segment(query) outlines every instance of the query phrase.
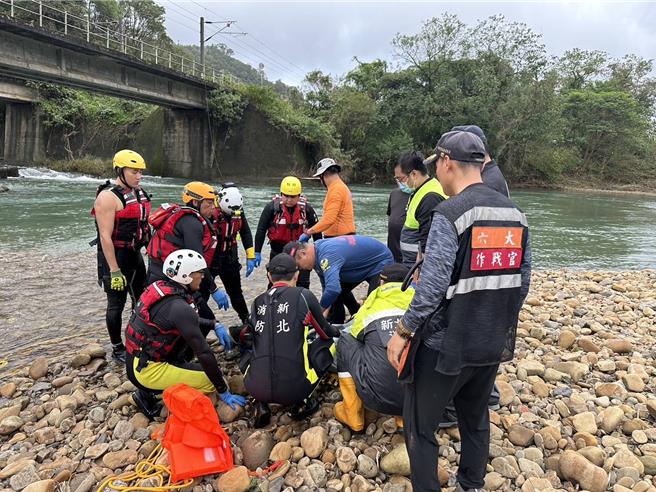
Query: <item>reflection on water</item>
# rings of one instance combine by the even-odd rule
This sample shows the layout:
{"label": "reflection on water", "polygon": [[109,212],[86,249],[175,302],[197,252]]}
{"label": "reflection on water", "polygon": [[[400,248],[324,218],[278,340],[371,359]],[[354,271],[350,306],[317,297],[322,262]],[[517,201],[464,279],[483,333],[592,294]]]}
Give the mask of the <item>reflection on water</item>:
{"label": "reflection on water", "polygon": [[[513,192],[513,197],[527,214],[531,226],[534,264],[537,268],[630,269],[655,267],[656,198],[647,196],[539,191]],[[0,195],[0,250],[21,249],[45,251],[82,251],[95,234],[93,222],[88,214],[93,204],[95,188],[104,180],[50,171],[27,169],[21,171],[22,177],[6,181],[11,191]],[[387,196],[392,187],[352,186],[358,232],[385,240]],[[256,228],[261,210],[277,189],[272,186],[248,186],[238,182],[245,197],[245,209],[252,228]],[[154,207],[166,201],[179,201],[183,179],[147,177],[142,184],[153,196]],[[312,183],[304,183],[306,195],[319,212],[323,199],[323,189]]]}

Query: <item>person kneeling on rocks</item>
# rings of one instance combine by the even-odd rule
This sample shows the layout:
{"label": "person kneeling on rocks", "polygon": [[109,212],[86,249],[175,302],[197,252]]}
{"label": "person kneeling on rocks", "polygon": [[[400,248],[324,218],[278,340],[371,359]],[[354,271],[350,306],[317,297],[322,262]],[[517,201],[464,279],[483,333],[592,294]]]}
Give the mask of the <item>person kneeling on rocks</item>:
{"label": "person kneeling on rocks", "polygon": [[339,329],[327,322],[322,313],[322,308],[313,293],[304,288],[296,286],[299,274],[296,262],[289,254],[281,253],[273,258],[267,265],[268,277],[272,287],[256,298],[252,305],[250,322],[239,334],[234,336],[245,350],[239,365],[245,374],[244,383],[247,391],[256,401],[255,427],[267,426],[270,418],[269,403],[292,406],[292,418],[302,419],[314,412],[319,404],[310,396],[333,362],[334,345],[333,338],[340,335]]}
{"label": "person kneeling on rocks", "polygon": [[[140,410],[152,420],[162,407],[156,395],[174,384],[183,383],[204,393],[218,391],[222,400],[234,409],[235,405],[244,406],[245,398],[230,393],[214,355],[203,335],[213,328],[222,344],[229,350],[232,342],[225,328],[214,320],[199,318],[192,296],[200,287],[207,265],[203,256],[194,250],[180,249],[169,254],[162,265],[166,280],[158,280],[148,286],[140,298],[126,328],[126,371],[128,378],[138,389],[133,398]],[[197,363],[187,361],[189,350],[197,357]]]}
{"label": "person kneeling on rocks", "polygon": [[356,431],[364,430],[365,407],[387,415],[401,415],[403,406],[403,389],[397,379],[397,372],[390,364],[387,358],[387,344],[394,333],[397,323],[409,306],[414,293],[414,289],[401,290],[402,283],[409,270],[407,266],[400,264],[391,264],[384,267],[380,274],[380,286],[371,293],[355,316],[349,329],[344,331],[337,344],[337,365],[339,380],[343,401],[336,404],[334,410],[336,419]]}

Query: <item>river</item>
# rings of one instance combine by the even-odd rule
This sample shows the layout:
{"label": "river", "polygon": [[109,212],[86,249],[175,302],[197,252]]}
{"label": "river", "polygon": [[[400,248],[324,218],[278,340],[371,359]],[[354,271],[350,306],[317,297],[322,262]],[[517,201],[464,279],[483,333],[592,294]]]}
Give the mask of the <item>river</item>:
{"label": "river", "polygon": [[[96,233],[89,213],[96,188],[103,180],[44,170],[22,169],[21,177],[2,181],[11,191],[0,194],[0,334],[0,358],[10,361],[0,375],[17,369],[38,355],[48,356],[50,360],[66,362],[75,350],[86,343],[97,341],[109,348],[105,325],[105,296],[96,283],[95,249],[87,245]],[[513,197],[526,212],[531,228],[534,264],[537,269],[553,271],[564,267],[581,270],[630,270],[656,267],[656,198],[646,196],[525,191],[513,192]],[[352,186],[359,233],[385,240],[387,195],[392,187]],[[152,194],[155,206],[164,201],[178,201],[184,181],[175,179],[147,177],[142,185]],[[262,208],[276,190],[273,186],[241,187],[245,200],[246,213],[255,228]],[[262,291],[266,284],[264,268],[258,268],[250,278],[242,280],[245,297],[249,303]],[[305,189],[310,201],[320,209],[324,190],[309,183]],[[215,313],[227,327],[238,322],[234,311]],[[315,277],[311,287],[319,295],[320,284]],[[356,294],[364,299],[365,291]]]}
{"label": "river", "polygon": [[[569,268],[591,270],[618,270],[656,268],[656,197],[642,195],[543,191],[516,191],[511,195],[526,213],[531,227],[534,267],[542,269]],[[93,222],[89,215],[95,189],[102,180],[88,177],[39,169],[21,169],[21,177],[4,181],[11,191],[0,195],[0,254],[18,250],[46,253],[84,251],[95,234]],[[391,186],[352,186],[358,233],[386,240],[386,205]],[[169,178],[146,177],[142,184],[153,196],[154,205],[179,199],[184,180]],[[250,187],[239,182],[245,201],[245,212],[254,230],[261,210],[276,190],[273,186]],[[305,190],[310,202],[320,211],[324,191],[318,186],[306,185]]]}

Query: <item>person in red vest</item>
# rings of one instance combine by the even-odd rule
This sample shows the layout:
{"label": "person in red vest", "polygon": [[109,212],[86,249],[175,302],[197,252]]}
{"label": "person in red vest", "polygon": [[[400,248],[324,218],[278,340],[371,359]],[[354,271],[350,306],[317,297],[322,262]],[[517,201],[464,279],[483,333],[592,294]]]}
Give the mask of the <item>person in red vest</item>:
{"label": "person in red vest", "polygon": [[[148,277],[149,283],[165,279],[162,269],[163,261],[169,254],[178,249],[190,249],[202,255],[209,265],[217,245],[217,237],[210,220],[215,210],[217,194],[212,186],[202,182],[195,181],[185,185],[182,195],[183,205],[165,203],[149,217],[149,222],[155,231],[147,249],[149,258]],[[229,306],[228,298],[225,292],[216,286],[213,276],[208,269],[205,273],[199,294],[196,299],[201,317],[211,319],[216,318],[207,303],[210,294],[220,308],[227,310]]]}
{"label": "person in red vest", "polygon": [[121,340],[122,315],[129,293],[134,305],[146,286],[146,272],[140,250],[150,240],[150,231],[147,220],[151,208],[150,197],[140,185],[146,165],[142,156],[131,150],[121,150],[113,157],[113,167],[116,177],[114,185],[108,180],[97,189],[95,202],[91,214],[95,219],[97,237],[91,244],[97,244],[98,284],[103,287],[107,297],[106,323],[112,346],[112,357],[120,362],[125,362],[125,348]]}
{"label": "person in red vest", "polygon": [[[287,176],[280,183],[280,195],[275,195],[272,200],[265,205],[258,223],[255,239],[255,254],[257,265],[261,263],[261,253],[265,238],[268,237],[271,249],[270,260],[282,252],[285,245],[299,239],[307,230],[318,222],[318,216],[303,194],[301,182],[296,176]],[[310,285],[310,271],[301,271],[296,285],[309,289]],[[322,239],[322,233],[317,233],[312,236],[315,241]]]}
{"label": "person in red vest", "polygon": [[[229,351],[233,342],[224,327],[213,319],[206,319],[199,315],[194,300],[193,293],[198,291],[207,268],[207,263],[201,254],[188,248],[172,251],[164,260],[162,273],[163,277],[148,286],[141,296],[126,327],[126,345],[127,351],[126,370],[127,378],[138,388],[133,398],[140,410],[151,419],[158,415],[161,407],[156,394],[178,383],[183,383],[204,393],[218,392],[222,400],[234,409],[236,405],[242,406],[246,403],[243,397],[231,394],[213,353],[206,340],[205,334],[214,328],[219,341]],[[194,354],[197,362],[190,361],[187,352]]]}
{"label": "person in red vest", "polygon": [[211,275],[220,277],[225,287],[232,304],[242,323],[246,323],[249,317],[249,311],[243,294],[240,273],[241,266],[238,253],[237,236],[240,236],[247,258],[247,266],[246,277],[250,276],[257,264],[253,246],[253,237],[243,209],[243,198],[239,190],[234,183],[225,183],[217,196],[218,206],[212,211],[212,224],[217,233],[217,247],[212,257],[208,262]]}

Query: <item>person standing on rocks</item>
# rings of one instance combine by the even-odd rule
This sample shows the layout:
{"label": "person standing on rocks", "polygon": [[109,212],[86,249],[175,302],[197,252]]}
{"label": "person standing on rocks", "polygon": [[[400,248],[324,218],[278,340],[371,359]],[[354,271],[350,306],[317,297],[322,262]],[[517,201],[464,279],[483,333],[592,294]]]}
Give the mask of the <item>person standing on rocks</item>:
{"label": "person standing on rocks", "polygon": [[413,151],[405,153],[401,156],[397,165],[394,169],[394,177],[402,191],[411,193],[406,212],[406,216],[401,233],[400,246],[402,257],[402,263],[411,268],[424,252],[431,221],[432,211],[439,203],[447,198],[438,180],[429,176],[422,154]]}
{"label": "person standing on rocks", "polygon": [[248,307],[243,294],[240,272],[241,266],[239,259],[237,239],[239,235],[246,253],[247,263],[246,277],[250,276],[255,268],[259,266],[254,250],[252,233],[243,209],[243,198],[239,190],[234,183],[226,183],[218,193],[218,206],[214,209],[212,217],[212,224],[217,232],[217,247],[212,258],[209,262],[211,275],[220,277],[234,308],[243,324],[247,322],[249,317]]}
{"label": "person standing on rocks", "polygon": [[121,150],[114,155],[113,164],[116,180],[114,185],[108,180],[97,188],[96,199],[91,214],[95,219],[97,237],[91,244],[97,244],[98,283],[103,287],[107,297],[106,323],[112,345],[112,357],[121,363],[125,361],[125,347],[121,339],[122,315],[129,293],[133,308],[146,285],[146,271],[140,249],[147,245],[150,238],[150,230],[147,220],[151,210],[150,197],[140,185],[146,165],[142,156],[131,150]]}
{"label": "person standing on rocks", "polygon": [[[204,393],[219,392],[220,398],[234,409],[235,405],[244,406],[245,398],[230,393],[214,355],[206,341],[205,334],[214,329],[220,341],[228,351],[232,342],[225,328],[214,320],[199,317],[192,295],[199,290],[208,265],[200,253],[189,249],[180,249],[169,254],[163,262],[163,274],[166,280],[157,280],[145,289],[126,327],[126,373],[129,379],[138,389],[134,396],[135,403],[145,415],[152,419],[159,413],[161,405],[156,398],[156,394],[177,383],[184,383]],[[199,362],[187,362],[187,348],[192,351]]]}
{"label": "person standing on rocks", "polygon": [[[239,366],[245,373],[244,383],[247,391],[256,399],[255,427],[267,426],[270,417],[269,402],[292,407],[292,417],[298,419],[304,418],[316,410],[319,404],[310,396],[333,361],[334,345],[333,338],[340,335],[339,330],[327,322],[318,301],[312,292],[297,285],[299,274],[295,260],[289,254],[281,253],[273,258],[267,265],[267,275],[272,285],[266,292],[258,296],[253,303],[250,323],[235,337],[245,351]],[[314,330],[315,334],[310,335],[310,330]]]}
{"label": "person standing on rocks", "polygon": [[[167,278],[163,272],[163,263],[166,257],[177,249],[191,249],[202,255],[207,263],[211,263],[217,244],[216,232],[210,222],[216,206],[217,194],[213,187],[206,183],[195,181],[185,185],[182,194],[183,206],[165,203],[149,217],[149,222],[154,230],[154,235],[149,244],[147,250],[149,257],[148,277],[149,283]],[[226,293],[215,285],[214,278],[208,269],[203,277],[201,288],[195,296],[200,315],[207,319],[214,319],[214,315],[207,302],[211,296],[220,308],[227,310],[230,305]]]}
{"label": "person standing on rocks", "polygon": [[387,348],[388,358],[405,384],[403,413],[405,438],[410,460],[413,491],[440,491],[437,473],[438,446],[434,435],[448,401],[454,399],[462,445],[457,480],[457,491],[473,491],[483,487],[488,456],[490,435],[488,402],[499,364],[513,358],[519,312],[530,285],[531,259],[528,224],[525,216],[514,202],[482,183],[481,169],[485,159],[485,148],[479,137],[469,132],[453,131],[442,135],[435,149],[436,174],[449,198],[435,208],[422,269],[413,299],[408,310],[399,322]]}
{"label": "person standing on rocks", "polygon": [[406,217],[406,210],[411,191],[400,188],[401,182],[397,188],[391,191],[389,197],[387,210],[388,222],[387,245],[392,253],[396,263],[402,263],[402,253],[400,247],[400,241],[401,233]]}
{"label": "person standing on rocks", "polygon": [[[304,270],[315,270],[319,277],[323,288],[323,292],[320,302],[326,316],[330,322],[339,324],[345,322],[345,311],[342,303],[337,300],[347,294],[351,294],[352,290],[364,282],[368,282],[368,294],[378,287],[379,275],[384,266],[393,263],[392,254],[386,246],[376,239],[364,236],[351,235],[321,240],[311,244],[301,241],[289,243],[283,251],[295,258],[298,268]],[[352,315],[356,313],[360,306],[356,301],[356,307],[350,310]]]}
{"label": "person standing on rocks", "polygon": [[[310,228],[318,222],[318,218],[314,209],[308,202],[302,191],[301,181],[296,176],[286,176],[280,183],[280,195],[275,195],[271,201],[263,208],[258,224],[255,239],[255,254],[258,266],[261,261],[261,253],[265,238],[268,237],[271,249],[270,260],[282,252],[285,245],[293,241],[297,241]],[[310,271],[300,271],[297,285],[309,289],[310,285]],[[322,233],[316,233],[312,237],[315,242],[322,239]]]}
{"label": "person standing on rocks", "polygon": [[488,142],[484,132],[481,128],[475,125],[466,125],[462,126],[456,126],[451,129],[451,131],[464,131],[472,133],[478,136],[482,141],[485,147],[485,160],[482,172],[481,174],[483,183],[507,197],[510,197],[508,185],[506,180],[498,165],[492,157],[490,156]]}

